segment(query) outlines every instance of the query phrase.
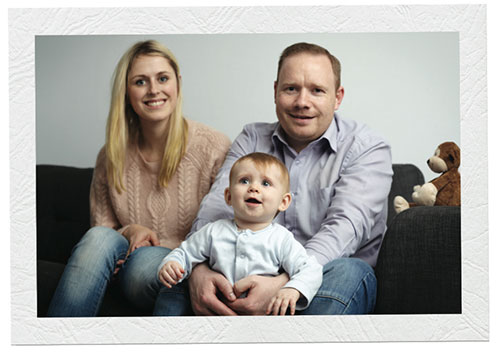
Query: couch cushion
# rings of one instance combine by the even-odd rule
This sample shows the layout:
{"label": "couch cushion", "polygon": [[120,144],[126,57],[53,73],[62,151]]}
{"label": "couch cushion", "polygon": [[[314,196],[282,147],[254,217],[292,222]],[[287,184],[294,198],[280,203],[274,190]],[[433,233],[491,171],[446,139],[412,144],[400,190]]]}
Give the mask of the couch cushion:
{"label": "couch cushion", "polygon": [[64,270],[65,266],[64,264],[41,260],[37,260],[37,309],[38,317],[45,317],[51,300],[60,278]]}

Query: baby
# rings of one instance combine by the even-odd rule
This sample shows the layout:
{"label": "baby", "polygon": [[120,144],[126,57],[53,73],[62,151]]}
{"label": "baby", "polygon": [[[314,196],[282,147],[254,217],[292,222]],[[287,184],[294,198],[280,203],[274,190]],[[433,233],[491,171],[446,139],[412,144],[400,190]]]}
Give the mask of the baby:
{"label": "baby", "polygon": [[189,237],[165,257],[158,269],[158,278],[167,287],[171,287],[189,276],[194,265],[208,260],[211,268],[222,273],[232,285],[239,280],[250,275],[278,275],[280,268],[284,269],[291,278],[288,282],[269,303],[268,312],[284,315],[289,307],[289,314],[295,314],[295,310],[303,310],[307,307],[321,285],[322,279],[322,267],[312,256],[308,256],[303,246],[295,240],[293,234],[281,225],[272,222],[277,214],[286,210],[292,201],[289,191],[289,174],[284,164],[273,156],[263,153],[251,153],[237,160],[230,171],[230,183],[224,194],[226,203],[234,208],[234,220],[222,219],[206,225]]}

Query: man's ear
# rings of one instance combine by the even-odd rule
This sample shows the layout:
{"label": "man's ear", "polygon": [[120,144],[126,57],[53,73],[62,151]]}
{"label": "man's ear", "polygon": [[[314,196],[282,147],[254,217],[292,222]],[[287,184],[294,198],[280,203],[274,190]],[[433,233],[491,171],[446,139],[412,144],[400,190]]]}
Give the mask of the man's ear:
{"label": "man's ear", "polygon": [[291,194],[289,193],[285,193],[283,196],[282,200],[278,208],[279,211],[282,212],[286,210],[289,206],[291,204],[292,198]]}
{"label": "man's ear", "polygon": [[229,187],[227,187],[224,192],[224,198],[226,202],[226,204],[230,206],[232,205],[231,202],[231,196],[230,192]]}
{"label": "man's ear", "polygon": [[342,86],[340,86],[337,91],[336,94],[336,99],[335,106],[334,110],[336,111],[339,108],[344,96],[344,87]]}
{"label": "man's ear", "polygon": [[277,86],[278,82],[276,81],[274,81],[274,102],[276,105],[277,91]]}

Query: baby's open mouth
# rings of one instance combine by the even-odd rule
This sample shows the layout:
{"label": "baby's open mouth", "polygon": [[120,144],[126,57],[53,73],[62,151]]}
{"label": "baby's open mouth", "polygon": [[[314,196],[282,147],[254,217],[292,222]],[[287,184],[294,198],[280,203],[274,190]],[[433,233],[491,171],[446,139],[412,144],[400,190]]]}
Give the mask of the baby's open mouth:
{"label": "baby's open mouth", "polygon": [[246,200],[245,201],[245,202],[255,204],[259,204],[263,203],[254,198],[250,198]]}

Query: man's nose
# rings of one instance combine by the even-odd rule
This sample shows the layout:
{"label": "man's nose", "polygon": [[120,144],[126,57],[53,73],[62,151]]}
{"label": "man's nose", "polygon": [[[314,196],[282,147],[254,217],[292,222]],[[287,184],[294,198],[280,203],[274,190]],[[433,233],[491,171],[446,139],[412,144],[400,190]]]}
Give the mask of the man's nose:
{"label": "man's nose", "polygon": [[310,107],[310,98],[308,93],[306,89],[301,89],[303,90],[300,90],[295,101],[295,103],[296,107],[301,109]]}

